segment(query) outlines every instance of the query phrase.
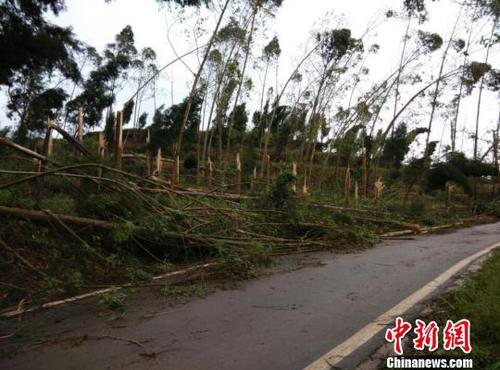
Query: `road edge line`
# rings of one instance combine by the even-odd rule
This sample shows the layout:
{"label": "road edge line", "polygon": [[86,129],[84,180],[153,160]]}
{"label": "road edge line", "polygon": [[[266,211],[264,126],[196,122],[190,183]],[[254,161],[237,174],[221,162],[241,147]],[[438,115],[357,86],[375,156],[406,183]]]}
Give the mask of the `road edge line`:
{"label": "road edge line", "polygon": [[[133,284],[123,284],[122,286],[112,287],[97,290],[60,300],[50,302],[37,306],[24,309],[18,309],[0,314],[0,318],[9,318],[21,315],[22,314],[32,312],[37,310],[50,308],[65,304],[82,300],[88,298],[111,292],[117,291],[132,285]],[[174,271],[153,277],[152,280],[155,281],[174,276],[185,274],[189,272],[210,267],[216,265],[215,261],[210,263],[200,264],[180,270]]]}
{"label": "road edge line", "polygon": [[474,254],[461,260],[425,285],[365,326],[349,338],[329,351],[306,367],[302,370],[329,370],[353,353],[353,352],[373,338],[376,335],[386,326],[392,322],[394,318],[403,314],[430,294],[436,290],[464,268],[479,258],[495,249],[500,247],[500,242],[497,242]]}

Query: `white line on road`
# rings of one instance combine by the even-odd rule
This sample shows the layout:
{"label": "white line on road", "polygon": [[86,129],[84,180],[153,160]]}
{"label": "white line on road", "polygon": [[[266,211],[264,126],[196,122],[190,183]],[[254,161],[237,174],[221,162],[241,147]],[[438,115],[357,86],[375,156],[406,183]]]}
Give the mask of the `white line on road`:
{"label": "white line on road", "polygon": [[348,339],[329,351],[304,369],[305,370],[329,370],[351,354],[357,349],[370,340],[397,317],[402,315],[428,295],[433,292],[457,273],[475,260],[488,253],[494,249],[500,247],[500,242],[492,245],[464,259],[457,263],[430,282],[418,290],[389,310],[364,327]]}
{"label": "white line on road", "polygon": [[[50,308],[64,304],[79,301],[88,298],[120,290],[125,287],[130,287],[133,285],[130,283],[119,286],[106,288],[94,291],[69,298],[64,299],[43,304],[42,305],[24,309],[21,307],[19,307],[15,310],[3,313],[0,314],[0,318],[9,318],[40,309]],[[152,281],[153,280],[160,280],[165,278],[184,274],[193,271],[213,266],[215,265],[215,262],[205,263],[206,264],[197,265],[180,270],[174,271],[153,277]]]}

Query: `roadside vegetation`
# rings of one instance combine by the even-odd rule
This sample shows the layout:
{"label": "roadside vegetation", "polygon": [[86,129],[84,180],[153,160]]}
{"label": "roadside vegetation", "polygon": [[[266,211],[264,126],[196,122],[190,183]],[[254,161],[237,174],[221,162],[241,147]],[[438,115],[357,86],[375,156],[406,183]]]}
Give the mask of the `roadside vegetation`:
{"label": "roadside vegetation", "polygon": [[456,322],[464,318],[471,321],[471,338],[472,352],[465,355],[460,349],[452,351],[439,350],[433,353],[425,352],[425,357],[434,356],[442,358],[473,358],[474,369],[491,370],[500,369],[500,354],[498,350],[500,323],[500,281],[500,251],[496,250],[478,271],[470,273],[462,284],[449,292],[433,301],[430,308],[432,312],[428,319],[436,321],[440,327],[445,327],[447,320]]}

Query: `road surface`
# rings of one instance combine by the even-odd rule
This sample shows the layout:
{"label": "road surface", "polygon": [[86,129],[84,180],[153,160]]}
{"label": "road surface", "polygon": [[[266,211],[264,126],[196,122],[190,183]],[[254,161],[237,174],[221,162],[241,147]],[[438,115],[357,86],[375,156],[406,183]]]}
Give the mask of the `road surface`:
{"label": "road surface", "polygon": [[[306,261],[315,262],[298,269],[268,275],[239,284],[236,288],[216,291],[206,297],[173,306],[159,297],[137,293],[129,304],[124,317],[112,317],[91,300],[32,314],[23,319],[27,326],[20,330],[20,339],[0,341],[0,369],[121,369],[234,370],[261,369],[284,370],[302,369],[345,340],[459,261],[495,243],[500,241],[500,222],[463,229],[446,234],[414,237],[414,240],[394,240],[381,243],[369,249],[350,254],[323,253],[311,255]],[[352,354],[347,360],[338,365],[341,369],[353,367],[383,342],[379,334]],[[76,340],[46,340],[57,336]],[[4,328],[12,323],[0,322]],[[90,335],[85,340],[81,335]]]}

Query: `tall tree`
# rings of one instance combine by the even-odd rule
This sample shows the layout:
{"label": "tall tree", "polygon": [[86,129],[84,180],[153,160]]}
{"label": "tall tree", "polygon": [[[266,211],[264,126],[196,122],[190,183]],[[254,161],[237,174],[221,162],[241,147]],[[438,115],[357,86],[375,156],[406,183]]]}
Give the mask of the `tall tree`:
{"label": "tall tree", "polygon": [[80,45],[69,28],[63,28],[46,21],[47,12],[51,12],[57,16],[64,8],[64,0],[5,0],[0,3],[0,56],[0,85],[11,85],[17,74],[23,74],[29,71],[45,71],[49,72],[58,71],[67,77],[73,77],[74,67],[73,53],[80,50]]}
{"label": "tall tree", "polygon": [[[92,127],[100,125],[102,121],[104,111],[106,111],[106,125],[108,126],[106,132],[111,133],[109,125],[113,126],[113,122],[110,118],[117,93],[121,87],[121,84],[128,80],[129,73],[134,65],[137,65],[137,51],[135,46],[133,29],[129,26],[125,26],[115,37],[115,41],[107,45],[104,51],[101,61],[94,70],[90,72],[88,77],[83,83],[82,91],[73,99],[66,104],[66,107],[70,121],[76,124],[77,118],[77,112],[80,107],[83,108],[84,117],[84,121],[87,126]],[[107,140],[112,140],[109,136]]]}

